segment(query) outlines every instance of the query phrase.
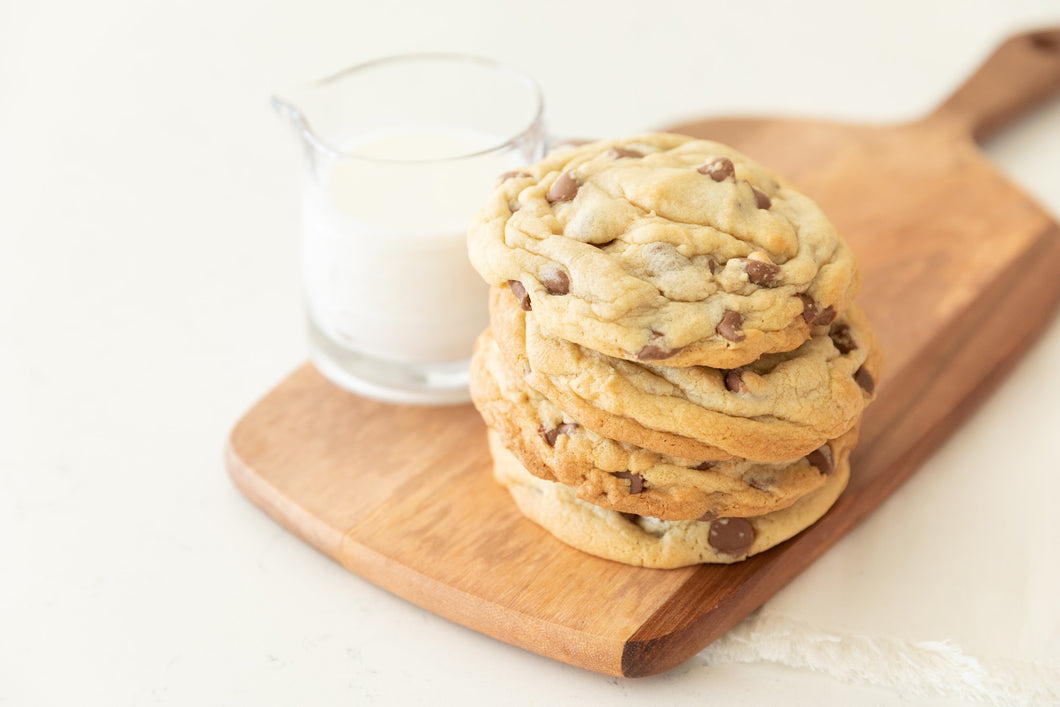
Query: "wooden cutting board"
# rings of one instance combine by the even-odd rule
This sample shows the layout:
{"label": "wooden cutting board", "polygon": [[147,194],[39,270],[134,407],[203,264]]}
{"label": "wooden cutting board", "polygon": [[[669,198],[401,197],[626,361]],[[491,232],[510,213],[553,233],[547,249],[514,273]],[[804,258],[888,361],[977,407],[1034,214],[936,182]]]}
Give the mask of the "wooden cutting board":
{"label": "wooden cutting board", "polygon": [[860,301],[876,325],[887,360],[877,400],[866,415],[849,488],[823,520],[790,541],[740,564],[663,570],[628,567],[569,549],[520,515],[504,490],[492,482],[483,424],[472,407],[426,408],[390,405],[358,398],[334,388],[307,364],[257,403],[230,433],[226,467],[237,486],[274,519],[361,577],[444,617],[514,645],[591,670],[622,676],[649,676],[682,663],[759,606],[880,504],[958,425],[1005,374],[1050,318],[1060,297],[1060,228],[1044,211],[997,173],[975,144],[1060,86],[1060,29],[1021,35],[1005,42],[976,74],[936,111],[922,120],[900,126],[872,127],[789,120],[714,120],[678,126],[675,130],[728,143],[781,172],[817,200],[853,246],[865,278]]}

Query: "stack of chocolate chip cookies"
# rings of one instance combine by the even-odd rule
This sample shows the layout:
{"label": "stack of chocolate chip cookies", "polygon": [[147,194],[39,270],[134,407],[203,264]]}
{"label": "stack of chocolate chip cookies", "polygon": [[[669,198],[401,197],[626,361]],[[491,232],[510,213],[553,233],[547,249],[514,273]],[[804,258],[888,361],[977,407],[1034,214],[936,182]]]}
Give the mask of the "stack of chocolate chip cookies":
{"label": "stack of chocolate chip cookies", "polygon": [[508,488],[522,513],[574,548],[617,561],[656,568],[739,561],[788,539],[821,518],[845,488],[861,415],[874,393],[881,358],[871,327],[853,302],[859,279],[850,250],[815,204],[776,175],[722,144],[669,134],[652,134],[586,145],[554,155],[527,169],[505,175],[469,232],[469,257],[491,286],[491,326],[478,340],[472,363],[472,396],[488,427],[495,477]]}

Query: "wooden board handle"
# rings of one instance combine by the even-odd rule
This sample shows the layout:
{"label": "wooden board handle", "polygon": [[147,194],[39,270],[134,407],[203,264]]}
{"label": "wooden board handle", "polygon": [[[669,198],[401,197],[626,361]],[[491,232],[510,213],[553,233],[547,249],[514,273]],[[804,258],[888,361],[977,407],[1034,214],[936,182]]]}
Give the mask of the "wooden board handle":
{"label": "wooden board handle", "polygon": [[945,115],[965,123],[973,138],[981,143],[1000,128],[1060,89],[1060,27],[1017,35],[1003,42],[975,73],[941,105],[931,117]]}

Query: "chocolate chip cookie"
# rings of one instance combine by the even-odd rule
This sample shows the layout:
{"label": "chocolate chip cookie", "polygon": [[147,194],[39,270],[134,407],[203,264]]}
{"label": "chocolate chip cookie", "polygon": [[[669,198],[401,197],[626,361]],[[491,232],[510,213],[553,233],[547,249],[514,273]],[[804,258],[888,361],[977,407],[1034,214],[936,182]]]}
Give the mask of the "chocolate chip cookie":
{"label": "chocolate chip cookie", "polygon": [[535,476],[568,485],[578,498],[603,508],[668,520],[758,516],[785,508],[826,483],[838,459],[846,458],[857,439],[857,426],[808,455],[791,461],[771,464],[738,459],[711,461],[677,458],[606,438],[579,424],[530,387],[508,365],[488,330],[477,342],[471,365],[472,399],[491,430],[524,467]]}
{"label": "chocolate chip cookie", "polygon": [[815,327],[811,338],[792,351],[768,354],[748,364],[730,369],[660,366],[617,359],[551,335],[538,325],[536,312],[523,310],[510,290],[491,287],[490,312],[493,334],[510,365],[524,374],[525,382],[578,422],[601,435],[669,455],[702,460],[738,457],[764,462],[782,462],[805,456],[849,430],[874,396],[881,356],[874,334],[860,311],[853,306],[829,324]]}
{"label": "chocolate chip cookie", "polygon": [[733,563],[764,551],[792,537],[816,522],[838,499],[849,479],[849,464],[846,455],[840,457],[824,485],[782,510],[749,518],[723,517],[702,521],[667,521],[608,510],[578,499],[573,490],[565,485],[544,480],[530,474],[504,446],[495,433],[489,432],[495,478],[508,489],[521,512],[564,543],[590,554],[628,564],[657,568],[673,568],[704,563]]}
{"label": "chocolate chip cookie", "polygon": [[698,365],[732,369],[750,363],[763,354],[794,349],[811,336],[812,327],[828,324],[849,306],[859,281],[851,252],[818,207],[781,178],[736,151],[718,143],[669,134],[650,134],[632,138],[593,143],[552,155],[536,165],[505,175],[469,230],[469,252],[473,265],[492,286],[511,286],[524,309],[532,309],[541,327],[556,336],[616,358],[676,367]]}

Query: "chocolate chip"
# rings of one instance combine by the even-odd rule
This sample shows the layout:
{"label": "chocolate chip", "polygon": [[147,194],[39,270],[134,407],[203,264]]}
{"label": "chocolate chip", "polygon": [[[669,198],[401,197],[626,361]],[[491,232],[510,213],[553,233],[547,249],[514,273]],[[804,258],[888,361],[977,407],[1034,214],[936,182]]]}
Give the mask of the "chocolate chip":
{"label": "chocolate chip", "polygon": [[570,281],[568,273],[559,267],[549,266],[542,270],[540,274],[540,280],[549,295],[564,295],[569,293]]}
{"label": "chocolate chip", "polygon": [[574,199],[581,185],[574,176],[572,172],[568,171],[560,175],[551,186],[546,195],[546,199],[551,203],[572,201]]}
{"label": "chocolate chip", "polygon": [[751,477],[748,481],[748,485],[757,490],[764,491],[770,490],[772,486],[767,479],[756,477]]}
{"label": "chocolate chip", "polygon": [[711,274],[714,275],[718,267],[716,260],[712,257],[708,259],[708,267]]}
{"label": "chocolate chip", "polygon": [[638,494],[642,492],[644,487],[643,478],[639,473],[635,473],[628,471],[621,472],[616,472],[612,475],[618,478],[627,479],[630,481],[630,494]]}
{"label": "chocolate chip", "polygon": [[638,359],[644,361],[659,360],[667,358],[669,354],[669,352],[663,348],[653,344],[648,344],[638,351],[636,355]]}
{"label": "chocolate chip", "polygon": [[532,176],[528,173],[521,171],[514,170],[503,173],[499,177],[499,181],[502,182],[512,178],[527,178]]}
{"label": "chocolate chip", "polygon": [[840,323],[833,326],[829,333],[834,345],[839,352],[844,355],[858,348],[856,343],[853,339],[849,325],[844,323]]}
{"label": "chocolate chip", "polygon": [[612,147],[607,151],[607,156],[613,159],[630,158],[638,158],[643,157],[643,153],[636,150],[619,147]]}
{"label": "chocolate chip", "polygon": [[696,170],[700,173],[708,176],[716,182],[720,182],[729,177],[734,176],[734,166],[731,160],[725,157],[711,157],[701,166]]}
{"label": "chocolate chip", "polygon": [[699,518],[695,519],[700,522],[709,522],[714,520],[718,517],[717,513],[711,510],[704,512]]}
{"label": "chocolate chip", "polygon": [[559,434],[569,434],[578,429],[579,425],[576,423],[562,423],[556,428]]}
{"label": "chocolate chip", "polygon": [[[681,351],[685,347],[679,347],[672,349],[667,349],[655,343],[649,343],[636,353],[638,360],[647,361],[662,360],[670,357]],[[650,333],[653,342],[663,338],[664,334],[651,328]]]}
{"label": "chocolate chip", "polygon": [[810,296],[803,293],[795,294],[803,303],[804,307],[802,315],[803,319],[811,326],[824,325],[830,324],[836,318],[836,312],[833,306],[830,305],[823,310],[819,309],[818,305]]}
{"label": "chocolate chip", "polygon": [[752,191],[754,195],[757,208],[762,209],[769,209],[771,206],[771,199],[764,193],[752,186]]}
{"label": "chocolate chip", "polygon": [[740,313],[730,310],[726,310],[721,320],[717,326],[716,331],[719,335],[728,340],[734,342],[742,342],[746,337],[742,330],[743,317]]}
{"label": "chocolate chip", "polygon": [[517,280],[509,280],[507,284],[521,307],[525,311],[531,311],[531,301],[527,292],[521,282]]}
{"label": "chocolate chip", "polygon": [[802,317],[807,324],[811,324],[817,315],[817,306],[815,301],[808,295],[801,293],[795,295],[803,302],[803,308]]}
{"label": "chocolate chip", "polygon": [[546,431],[543,427],[539,428],[539,432],[550,447],[554,447],[557,439],[562,434],[569,434],[578,428],[577,423],[562,423],[555,428]]}
{"label": "chocolate chip", "polygon": [[691,468],[700,471],[705,471],[713,468],[717,463],[713,461],[704,461],[699,464]]}
{"label": "chocolate chip", "polygon": [[781,270],[780,266],[772,263],[753,259],[742,259],[744,269],[748,276],[748,280],[752,283],[764,287],[773,287],[776,283],[776,278]]}
{"label": "chocolate chip", "polygon": [[871,374],[861,367],[854,373],[853,377],[860,387],[868,393],[873,395],[875,388],[875,382]]}
{"label": "chocolate chip", "polygon": [[738,370],[730,370],[725,375],[724,383],[726,388],[729,392],[740,393],[745,393],[749,392],[747,385],[743,382],[742,373]]}
{"label": "chocolate chip", "polygon": [[708,542],[712,548],[721,553],[733,556],[741,556],[748,552],[754,541],[754,530],[749,521],[744,518],[725,517],[712,520],[708,534]]}
{"label": "chocolate chip", "polygon": [[832,450],[827,444],[805,456],[809,464],[815,467],[824,475],[830,475],[834,469],[834,460]]}
{"label": "chocolate chip", "polygon": [[830,305],[819,312],[814,320],[813,324],[818,326],[831,324],[835,319],[837,315],[836,311],[833,306]]}
{"label": "chocolate chip", "polygon": [[685,347],[680,347],[672,349],[668,349],[654,344],[647,344],[638,351],[636,355],[638,360],[645,361],[654,361],[667,359],[680,352]]}

